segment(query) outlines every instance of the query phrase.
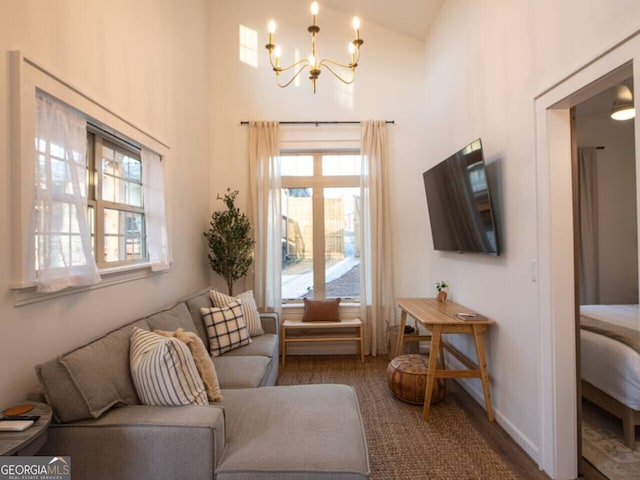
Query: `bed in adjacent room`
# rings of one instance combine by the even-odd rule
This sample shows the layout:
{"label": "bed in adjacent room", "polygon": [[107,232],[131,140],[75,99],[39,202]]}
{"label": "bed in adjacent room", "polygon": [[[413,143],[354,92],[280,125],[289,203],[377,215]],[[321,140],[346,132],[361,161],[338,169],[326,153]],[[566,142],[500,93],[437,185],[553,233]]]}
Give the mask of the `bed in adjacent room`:
{"label": "bed in adjacent room", "polygon": [[633,448],[635,440],[635,426],[640,424],[640,311],[638,305],[581,305],[580,309],[581,321],[581,360],[582,392],[583,396],[622,420],[624,441],[628,447]]}

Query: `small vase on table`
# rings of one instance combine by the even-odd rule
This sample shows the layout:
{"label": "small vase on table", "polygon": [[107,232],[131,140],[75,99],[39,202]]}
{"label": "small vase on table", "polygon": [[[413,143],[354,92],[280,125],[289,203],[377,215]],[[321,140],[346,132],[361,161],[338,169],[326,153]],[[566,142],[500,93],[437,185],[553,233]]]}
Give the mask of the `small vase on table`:
{"label": "small vase on table", "polygon": [[446,302],[448,294],[448,285],[445,281],[441,281],[436,283],[436,287],[438,292],[436,299],[441,302]]}

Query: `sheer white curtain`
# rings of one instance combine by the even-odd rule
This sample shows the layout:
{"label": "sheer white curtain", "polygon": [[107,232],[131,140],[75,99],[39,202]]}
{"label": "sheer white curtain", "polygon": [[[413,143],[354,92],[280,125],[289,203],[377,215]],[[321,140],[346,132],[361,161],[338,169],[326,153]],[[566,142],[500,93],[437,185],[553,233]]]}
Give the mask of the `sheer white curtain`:
{"label": "sheer white curtain", "polygon": [[144,206],[148,253],[152,271],[160,271],[169,269],[171,262],[166,219],[165,190],[164,164],[159,155],[143,148],[141,154],[142,163]]}
{"label": "sheer white curtain", "polygon": [[361,316],[365,324],[366,339],[365,346],[369,354],[385,353],[387,348],[387,327],[395,323],[394,318],[395,313],[391,253],[391,228],[389,204],[387,134],[385,121],[363,121],[361,127],[362,176],[361,181],[362,217],[361,223],[363,243],[361,257]]}
{"label": "sheer white curtain", "polygon": [[253,223],[255,244],[254,273],[254,292],[259,309],[281,312],[281,263],[282,259],[281,242],[281,188],[279,158],[279,124],[274,121],[252,121],[249,125],[250,212]]}
{"label": "sheer white curtain", "polygon": [[581,304],[596,304],[600,303],[599,288],[598,222],[597,156],[597,151],[595,147],[580,147],[578,151],[580,218],[580,245],[579,290]]}
{"label": "sheer white curtain", "polygon": [[33,232],[31,236],[35,254],[35,279],[38,292],[54,292],[72,286],[90,285],[100,281],[100,275],[93,256],[91,234],[88,222],[87,199],[87,144],[86,119],[46,97],[38,95],[37,100],[35,190],[33,216]]}

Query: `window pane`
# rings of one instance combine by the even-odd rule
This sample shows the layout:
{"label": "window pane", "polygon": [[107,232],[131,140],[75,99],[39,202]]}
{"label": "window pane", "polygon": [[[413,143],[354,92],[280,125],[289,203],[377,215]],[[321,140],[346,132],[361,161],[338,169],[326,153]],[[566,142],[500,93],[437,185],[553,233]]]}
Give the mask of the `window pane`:
{"label": "window pane", "polygon": [[313,157],[308,155],[288,155],[286,156],[281,156],[280,159],[281,176],[313,176]]}
{"label": "window pane", "polygon": [[141,260],[146,258],[145,244],[144,215],[139,213],[123,211],[111,209],[104,209],[104,258],[105,262],[119,262],[135,260]]}
{"label": "window pane", "polygon": [[325,176],[333,176],[360,175],[361,171],[361,159],[360,155],[323,155],[322,162],[322,174]]}
{"label": "window pane", "polygon": [[359,234],[360,214],[360,188],[324,188],[324,209],[325,257],[326,298],[360,298],[360,238]]}
{"label": "window pane", "polygon": [[88,219],[89,227],[91,238],[91,247],[94,258],[95,258],[96,244],[95,216],[95,208],[92,206],[88,206]]}
{"label": "window pane", "polygon": [[119,153],[117,158],[121,159],[123,175],[124,178],[140,183],[142,179],[141,161],[135,158],[130,157]]}
{"label": "window pane", "polygon": [[140,159],[130,155],[125,151],[121,151],[104,144],[102,150],[102,200],[137,207],[143,206],[141,185],[142,179],[142,168]]}
{"label": "window pane", "polygon": [[116,197],[115,193],[116,187],[116,183],[115,178],[111,176],[103,175],[102,180],[102,199],[108,201],[115,202]]}
{"label": "window pane", "polygon": [[282,237],[282,298],[287,299],[303,298],[313,288],[313,260],[312,256],[313,240],[312,201],[312,188],[303,188],[299,189],[282,189],[282,223],[281,227]]}
{"label": "window pane", "polygon": [[50,202],[50,207],[46,212],[48,216],[46,220],[42,214],[45,210],[43,202],[38,202],[37,209],[40,213],[37,218],[38,227],[35,238],[35,266],[37,271],[43,268],[62,268],[72,266],[85,265],[87,261],[83,249],[77,221],[77,206],[63,202]]}

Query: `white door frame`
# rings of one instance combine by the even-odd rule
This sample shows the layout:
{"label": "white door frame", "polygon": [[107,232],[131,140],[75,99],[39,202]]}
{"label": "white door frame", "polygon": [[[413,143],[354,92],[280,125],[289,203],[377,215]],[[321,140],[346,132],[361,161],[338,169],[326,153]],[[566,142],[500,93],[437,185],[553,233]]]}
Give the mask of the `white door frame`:
{"label": "white door frame", "polygon": [[[618,43],[535,98],[535,150],[537,177],[538,285],[541,336],[539,417],[540,431],[539,466],[554,479],[576,479],[578,472],[577,411],[574,270],[570,108],[592,96],[607,86],[613,86],[631,74],[640,81],[640,30]],[[640,172],[640,121],[635,121],[636,169]],[[640,89],[636,87],[635,104],[638,110]],[[637,175],[636,181],[638,196],[640,191]]]}

